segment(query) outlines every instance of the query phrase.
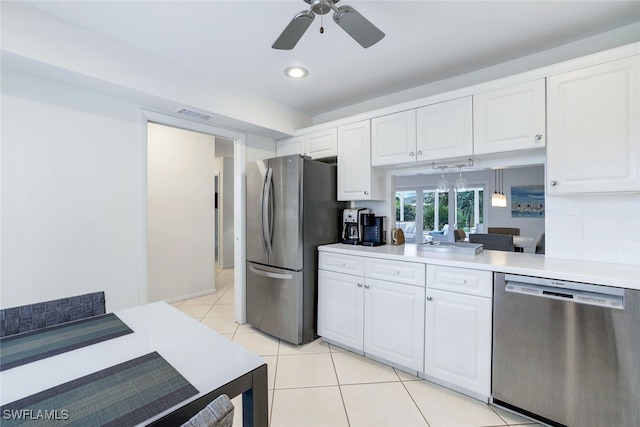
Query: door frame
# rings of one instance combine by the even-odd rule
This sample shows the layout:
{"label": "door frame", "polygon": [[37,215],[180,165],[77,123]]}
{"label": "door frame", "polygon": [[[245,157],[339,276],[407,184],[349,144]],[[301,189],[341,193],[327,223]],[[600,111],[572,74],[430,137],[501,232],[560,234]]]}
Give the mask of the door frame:
{"label": "door frame", "polygon": [[245,301],[246,289],[245,284],[246,280],[245,263],[246,258],[244,241],[245,235],[245,186],[244,177],[246,165],[246,146],[247,138],[246,134],[204,123],[197,122],[153,111],[141,109],[141,116],[140,175],[139,185],[141,200],[140,210],[141,230],[140,247],[141,251],[140,268],[141,276],[139,298],[141,303],[148,303],[148,286],[147,267],[148,263],[147,242],[147,184],[147,155],[148,145],[147,124],[151,122],[197,132],[208,134],[215,137],[223,137],[234,141],[234,216],[236,220],[234,226],[234,255],[235,263],[234,271],[235,321],[241,324],[246,323],[246,308]]}

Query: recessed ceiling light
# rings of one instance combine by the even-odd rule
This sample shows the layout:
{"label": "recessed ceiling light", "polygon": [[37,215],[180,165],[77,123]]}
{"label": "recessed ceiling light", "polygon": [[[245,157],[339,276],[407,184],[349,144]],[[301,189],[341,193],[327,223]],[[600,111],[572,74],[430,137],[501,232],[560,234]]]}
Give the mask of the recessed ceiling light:
{"label": "recessed ceiling light", "polygon": [[289,77],[291,78],[298,79],[303,78],[307,76],[308,72],[304,67],[298,66],[291,66],[293,67],[289,67],[285,70],[285,74]]}

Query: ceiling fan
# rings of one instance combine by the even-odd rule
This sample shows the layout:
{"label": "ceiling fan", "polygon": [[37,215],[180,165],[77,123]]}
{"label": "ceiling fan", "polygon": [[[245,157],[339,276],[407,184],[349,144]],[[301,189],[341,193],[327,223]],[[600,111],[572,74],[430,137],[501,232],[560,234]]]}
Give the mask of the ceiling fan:
{"label": "ceiling fan", "polygon": [[[385,34],[352,7],[347,5],[339,7],[335,5],[341,0],[302,0],[311,5],[310,9],[302,11],[296,14],[293,19],[274,43],[271,48],[283,50],[292,50],[314,20],[316,14],[324,15],[333,9],[334,13],[333,18],[336,23],[364,48],[370,47],[384,38]],[[324,31],[322,26],[320,32]]]}

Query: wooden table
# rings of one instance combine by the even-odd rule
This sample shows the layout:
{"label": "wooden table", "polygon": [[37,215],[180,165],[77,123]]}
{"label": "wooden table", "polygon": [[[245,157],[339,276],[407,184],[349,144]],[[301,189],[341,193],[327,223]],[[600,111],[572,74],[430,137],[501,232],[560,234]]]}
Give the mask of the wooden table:
{"label": "wooden table", "polygon": [[198,394],[163,412],[156,414],[139,425],[170,426],[179,426],[221,394],[226,394],[231,398],[242,394],[243,426],[263,426],[268,425],[267,366],[263,359],[165,303],[160,302],[118,311],[114,313],[135,332],[133,333],[16,367],[0,372],[0,405],[15,401],[50,388],[152,352],[156,351],[198,390]]}

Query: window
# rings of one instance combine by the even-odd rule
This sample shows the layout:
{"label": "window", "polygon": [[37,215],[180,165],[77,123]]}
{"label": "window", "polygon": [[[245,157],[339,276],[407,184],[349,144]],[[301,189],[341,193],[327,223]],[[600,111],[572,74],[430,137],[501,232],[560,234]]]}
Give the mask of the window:
{"label": "window", "polygon": [[[400,228],[404,231],[406,243],[421,243],[432,239],[436,236],[448,235],[449,225],[449,211],[454,213],[453,221],[457,228],[463,229],[466,233],[475,232],[477,225],[484,223],[484,186],[474,186],[463,192],[455,192],[452,187],[449,192],[439,193],[432,188],[403,189],[396,192],[396,228]],[[422,203],[417,203],[419,199]]]}
{"label": "window", "polygon": [[396,194],[396,228],[400,228],[403,230],[405,237],[405,241],[410,242],[415,242],[417,202],[416,204],[416,191],[398,191]]}
{"label": "window", "polygon": [[463,229],[466,234],[475,232],[478,224],[483,224],[484,220],[483,209],[484,193],[484,189],[480,187],[475,188],[468,188],[468,190],[463,192],[456,192],[455,199],[455,220],[456,228]]}

